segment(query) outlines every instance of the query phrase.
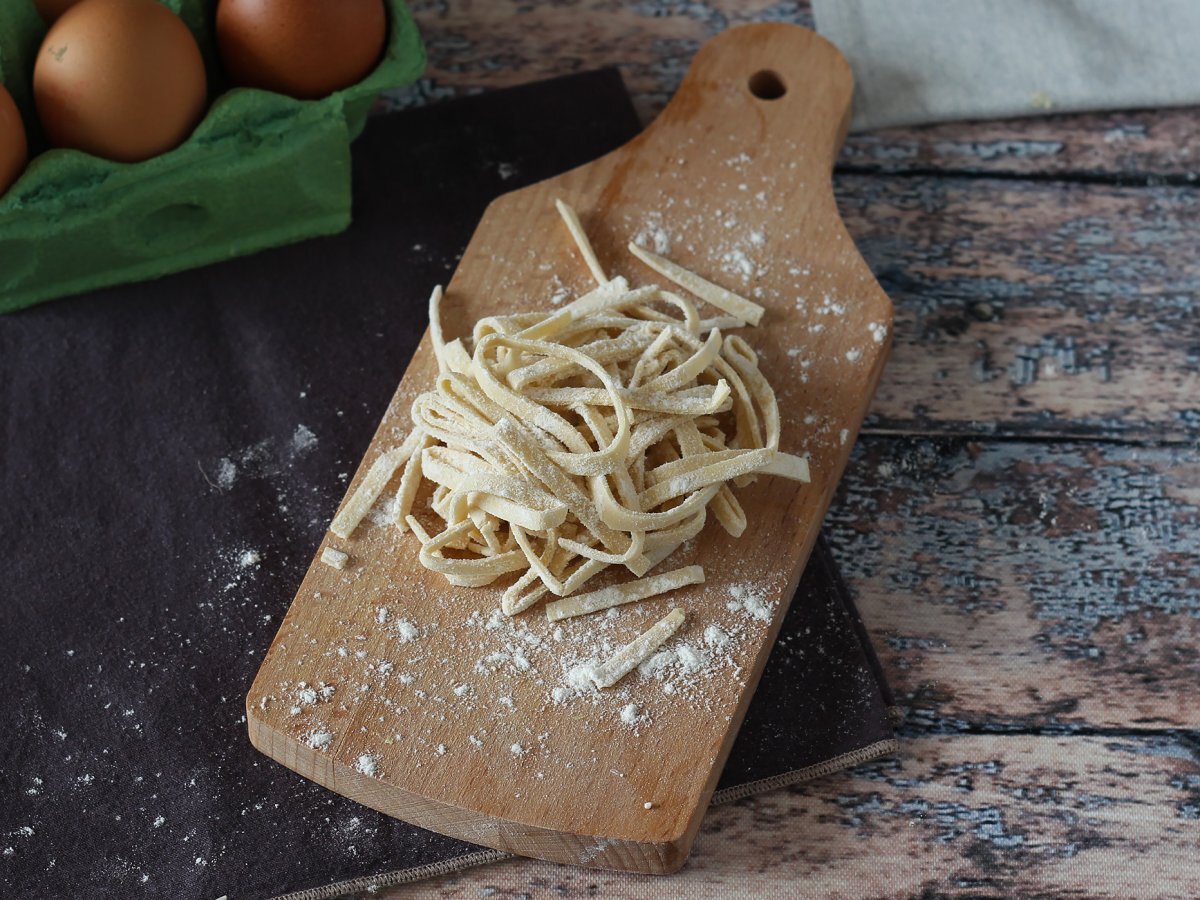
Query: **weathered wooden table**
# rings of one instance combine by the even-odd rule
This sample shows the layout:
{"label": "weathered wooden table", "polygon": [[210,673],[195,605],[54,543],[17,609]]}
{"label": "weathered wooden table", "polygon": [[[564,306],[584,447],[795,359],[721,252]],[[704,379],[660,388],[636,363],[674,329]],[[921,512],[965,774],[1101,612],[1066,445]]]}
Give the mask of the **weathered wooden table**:
{"label": "weathered wooden table", "polygon": [[[1200,109],[1066,116],[879,132],[850,138],[834,181],[845,222],[897,308],[895,349],[868,423],[828,520],[828,532],[907,716],[901,757],[711,811],[687,868],[666,880],[524,862],[508,862],[373,896],[642,897],[957,895],[1200,896],[1200,223]],[[807,2],[442,2],[413,2],[430,52],[430,72],[413,101],[619,63],[646,120],[667,100],[699,43],[729,25],[766,18],[812,24]]]}

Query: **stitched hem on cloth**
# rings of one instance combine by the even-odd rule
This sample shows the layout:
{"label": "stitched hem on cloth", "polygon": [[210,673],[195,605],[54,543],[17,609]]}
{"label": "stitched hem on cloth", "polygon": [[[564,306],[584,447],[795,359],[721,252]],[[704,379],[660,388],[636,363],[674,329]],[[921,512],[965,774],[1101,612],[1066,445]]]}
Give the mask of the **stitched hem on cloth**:
{"label": "stitched hem on cloth", "polygon": [[[410,883],[489,863],[515,858],[513,854],[502,851],[488,849],[417,867],[392,871],[372,876],[365,876],[277,896],[274,900],[332,900],[345,894],[374,887],[381,888]],[[712,799],[712,805],[723,805],[755,795],[817,778],[897,752],[899,748],[899,741],[893,737],[838,756],[817,764],[715,792]]]}

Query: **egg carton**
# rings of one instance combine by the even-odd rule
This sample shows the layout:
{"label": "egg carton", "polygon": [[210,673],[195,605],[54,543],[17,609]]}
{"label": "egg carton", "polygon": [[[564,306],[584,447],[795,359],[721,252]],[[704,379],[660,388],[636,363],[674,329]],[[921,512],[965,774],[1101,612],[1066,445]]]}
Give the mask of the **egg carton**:
{"label": "egg carton", "polygon": [[389,34],[384,55],[377,67],[361,82],[322,99],[303,101],[259,89],[225,87],[214,39],[215,0],[166,0],[197,37],[208,73],[212,105],[191,136],[176,149],[140,163],[115,163],[72,149],[47,149],[34,110],[31,86],[33,63],[47,29],[29,0],[0,0],[0,77],[20,107],[30,139],[31,164],[0,200],[0,313],[108,285],[143,280],[288,243],[344,230],[351,222],[351,142],[362,131],[369,110],[380,91],[414,82],[424,69],[425,53],[417,28],[402,0],[385,0],[389,15]]}

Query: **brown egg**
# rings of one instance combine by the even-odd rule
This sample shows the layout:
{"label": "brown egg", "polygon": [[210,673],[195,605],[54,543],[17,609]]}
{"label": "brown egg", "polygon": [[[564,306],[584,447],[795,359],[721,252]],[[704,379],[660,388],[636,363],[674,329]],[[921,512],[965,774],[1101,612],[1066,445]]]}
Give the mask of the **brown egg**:
{"label": "brown egg", "polygon": [[67,9],[77,4],[81,0],[34,0],[34,4],[42,19],[47,23],[52,23],[58,19]]}
{"label": "brown egg", "polygon": [[34,94],[39,118],[53,146],[76,148],[113,161],[139,162],[172,149],[186,139],[204,114],[206,103],[206,76],[197,42],[181,19],[156,0],[84,0],[68,10],[50,29],[39,52],[34,73]]}
{"label": "brown egg", "polygon": [[0,84],[0,195],[3,195],[16,180],[24,169],[27,162],[27,142],[25,128],[17,106],[4,86]]}
{"label": "brown egg", "polygon": [[383,0],[219,0],[216,19],[218,46],[227,72],[235,85],[263,88],[303,99],[316,99],[361,81],[380,61],[387,35],[387,18]]}

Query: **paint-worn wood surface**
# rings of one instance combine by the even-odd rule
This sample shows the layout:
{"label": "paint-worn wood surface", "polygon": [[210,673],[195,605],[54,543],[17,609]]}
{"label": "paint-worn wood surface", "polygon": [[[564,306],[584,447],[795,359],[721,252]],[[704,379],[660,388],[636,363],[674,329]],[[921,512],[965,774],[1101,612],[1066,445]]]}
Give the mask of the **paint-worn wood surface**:
{"label": "paint-worn wood surface", "polygon": [[731,897],[1136,897],[1195,897],[1195,851],[1200,782],[1191,746],[1172,737],[915,736],[901,758],[873,763],[826,782],[774,792],[710,811],[686,868],[668,880],[587,870],[530,861],[500,863],[438,881],[370,896],[460,898],[596,898],[638,900],[649,897],[725,900]]}
{"label": "paint-worn wood surface", "polygon": [[[1200,110],[1130,111],[888,130],[848,138],[833,182],[847,227],[897,306],[895,345],[877,399],[827,520],[832,541],[907,717],[902,758],[710,812],[686,868],[666,882],[522,860],[374,896],[480,897],[979,896],[1200,896],[1200,569],[1200,389],[1200,240],[1195,229],[1200,165]],[[600,0],[538,4],[416,1],[413,5],[432,52],[429,79],[401,102],[415,102],[606,65],[619,65],[646,121],[662,107],[699,42],[735,21],[770,19],[812,24],[808,3],[650,0],[621,6]]]}
{"label": "paint-worn wood surface", "polygon": [[[430,67],[421,85],[397,93],[394,103],[406,104],[618,64],[644,121],[650,121],[668,101],[699,44],[732,25],[760,21],[783,21],[814,26],[809,0],[702,0],[696,3],[659,0],[619,3],[608,0],[560,0],[554,3],[530,3],[519,0],[413,0],[411,5],[429,50]],[[924,171],[1099,178],[1111,177],[1121,181],[1196,184],[1200,167],[1200,125],[1190,110],[1130,111],[1067,116],[1057,115],[1017,121],[950,123],[924,128],[897,128],[849,137],[840,156],[842,166],[876,172]]]}
{"label": "paint-worn wood surface", "polygon": [[[888,348],[893,311],[838,220],[829,178],[845,127],[851,92],[850,70],[838,52],[811,31],[781,23],[731,29],[702,47],[673,101],[647,130],[624,148],[572,172],[501,197],[486,211],[448,287],[442,311],[449,341],[486,316],[541,308],[562,284],[581,295],[590,280],[552,205],[560,197],[578,209],[607,272],[628,274],[636,285],[655,276],[631,260],[624,246],[647,227],[675,261],[719,283],[748,291],[767,309],[761,327],[748,334],[780,398],[784,452],[809,454],[813,482],[803,486],[763,478],[739,494],[751,524],[736,542],[716,527],[705,529],[675,564],[703,562],[706,582],[629,608],[619,617],[618,644],[630,640],[677,605],[689,612],[681,637],[702,646],[708,624],[746,635],[732,650],[731,677],[707,679],[678,698],[665,697],[657,683],[630,681],[598,714],[585,703],[552,702],[564,647],[596,624],[572,619],[556,628],[536,610],[514,621],[538,677],[479,678],[489,657],[486,631],[467,616],[497,607],[499,589],[458,589],[416,563],[416,542],[387,526],[362,525],[351,540],[330,542],[349,551],[354,564],[343,574],[314,561],[246,700],[251,738],[260,750],[321,784],[404,820],[484,845],[550,860],[655,873],[677,870],[686,857],[874,391]],[[371,464],[411,428],[408,412],[414,395],[432,385],[436,367],[426,340],[415,357],[350,489],[351,494]],[[371,679],[369,695],[351,697],[359,652],[384,657],[420,683],[420,693],[396,678]],[[602,714],[631,703],[653,718],[653,732],[638,734]],[[766,622],[727,607],[743,584],[774,614]],[[389,603],[421,632],[412,647],[399,646],[388,620]],[[303,698],[321,685],[338,686],[328,702]],[[316,727],[332,734],[328,747],[311,746]],[[552,636],[565,627],[567,644]]]}

